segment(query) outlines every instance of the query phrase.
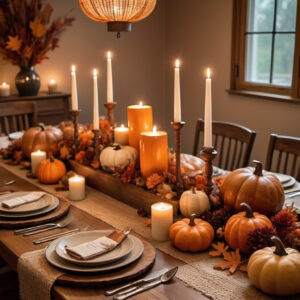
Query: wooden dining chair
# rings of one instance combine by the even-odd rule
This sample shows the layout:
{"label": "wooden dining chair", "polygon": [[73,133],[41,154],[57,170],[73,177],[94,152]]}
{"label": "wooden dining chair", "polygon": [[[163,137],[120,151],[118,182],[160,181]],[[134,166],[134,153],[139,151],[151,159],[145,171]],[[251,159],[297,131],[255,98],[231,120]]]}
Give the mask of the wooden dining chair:
{"label": "wooden dining chair", "polygon": [[37,111],[35,102],[13,102],[9,103],[0,103],[0,134],[4,134],[7,135],[12,132],[25,130],[32,126],[35,126],[37,123]]}
{"label": "wooden dining chair", "polygon": [[[237,124],[226,122],[217,121],[213,121],[212,123],[213,143],[215,148],[218,152],[217,158],[213,161],[214,165],[226,170],[233,170],[237,168],[248,166],[251,153],[256,135],[256,132],[243,126]],[[197,121],[194,141],[193,154],[195,156],[199,155],[199,143],[201,139],[203,144],[203,137],[201,138],[200,133],[204,131],[204,121],[201,117]]]}
{"label": "wooden dining chair", "polygon": [[283,136],[275,134],[271,134],[268,149],[265,169],[269,171],[274,171],[280,173],[288,174],[294,176],[298,182],[300,179],[300,138],[297,137]]}

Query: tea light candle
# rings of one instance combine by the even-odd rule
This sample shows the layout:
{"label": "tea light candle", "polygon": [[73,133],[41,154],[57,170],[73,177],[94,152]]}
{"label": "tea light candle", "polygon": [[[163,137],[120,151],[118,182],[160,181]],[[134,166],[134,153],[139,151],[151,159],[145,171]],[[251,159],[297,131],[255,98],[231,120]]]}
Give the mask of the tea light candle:
{"label": "tea light candle", "polygon": [[42,151],[38,150],[36,151],[31,153],[31,167],[32,173],[34,176],[36,172],[36,168],[41,161],[45,160],[47,156],[45,151]]}
{"label": "tea light candle", "polygon": [[57,92],[57,84],[55,80],[53,79],[51,79],[48,84],[48,92],[49,94],[53,94],[53,93]]}
{"label": "tea light candle", "polygon": [[74,176],[69,178],[68,182],[69,186],[69,198],[76,201],[79,200],[83,200],[85,197],[85,177],[77,175]]}
{"label": "tea light candle", "polygon": [[169,238],[169,229],[170,227],[173,223],[173,207],[171,204],[160,202],[162,203],[156,203],[151,206],[151,212],[152,234],[152,238],[158,241],[167,241]]}
{"label": "tea light candle", "polygon": [[0,84],[0,97],[9,97],[10,95],[10,85],[5,82],[3,82],[1,86]]}
{"label": "tea light candle", "polygon": [[151,131],[153,126],[152,106],[147,105],[143,105],[143,101],[140,101],[139,105],[132,105],[127,107],[128,120],[129,134],[129,145],[134,147],[139,150],[140,133],[142,132]]}
{"label": "tea light candle", "polygon": [[155,126],[153,126],[153,131],[141,133],[140,146],[140,163],[141,173],[144,179],[148,177],[154,173],[160,173],[168,171],[168,137],[166,131],[157,131]]}
{"label": "tea light candle", "polygon": [[128,145],[129,141],[129,129],[127,128],[122,124],[121,127],[119,127],[115,128],[114,133],[114,142],[118,144],[124,145]]}

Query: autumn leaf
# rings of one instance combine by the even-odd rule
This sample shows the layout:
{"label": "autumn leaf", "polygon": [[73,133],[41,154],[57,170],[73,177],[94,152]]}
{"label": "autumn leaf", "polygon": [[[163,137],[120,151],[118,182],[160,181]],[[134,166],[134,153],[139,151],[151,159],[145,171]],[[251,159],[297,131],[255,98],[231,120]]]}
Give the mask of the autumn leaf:
{"label": "autumn leaf", "polygon": [[35,17],[34,21],[30,22],[30,28],[32,32],[35,37],[40,38],[46,33],[46,29],[45,25],[43,25],[40,21],[39,17]]}
{"label": "autumn leaf", "polygon": [[228,274],[230,275],[234,273],[237,269],[241,263],[241,259],[239,251],[239,249],[236,249],[236,251],[226,252],[225,251],[223,255],[224,257],[224,261],[223,261],[218,264],[214,266],[214,269],[221,269],[223,270],[228,269]]}
{"label": "autumn leaf", "polygon": [[248,265],[246,264],[244,265],[242,265],[239,267],[240,271],[247,272],[248,270],[247,269]]}
{"label": "autumn leaf", "polygon": [[79,151],[75,156],[75,161],[80,162],[78,163],[83,163],[85,155],[85,151]]}
{"label": "autumn leaf", "polygon": [[26,59],[30,59],[32,54],[33,50],[30,46],[26,46],[24,50],[24,56]]}
{"label": "autumn leaf", "polygon": [[70,157],[70,149],[68,147],[64,146],[61,148],[60,149],[60,157],[61,159],[65,159]]}
{"label": "autumn leaf", "polygon": [[152,222],[151,219],[147,219],[147,220],[142,222],[142,225],[146,227],[151,227]]}
{"label": "autumn leaf", "polygon": [[8,35],[9,41],[7,43],[6,48],[10,50],[18,52],[20,50],[22,43],[21,39],[20,39],[17,34],[15,37],[9,36]]}
{"label": "autumn leaf", "polygon": [[228,247],[226,244],[226,247],[224,242],[219,242],[216,244],[212,244],[212,246],[215,250],[209,252],[209,255],[214,256],[214,257],[221,256],[227,251]]}
{"label": "autumn leaf", "polygon": [[53,11],[53,7],[48,3],[47,3],[44,8],[41,14],[41,21],[45,23],[48,23],[50,19],[50,17]]}

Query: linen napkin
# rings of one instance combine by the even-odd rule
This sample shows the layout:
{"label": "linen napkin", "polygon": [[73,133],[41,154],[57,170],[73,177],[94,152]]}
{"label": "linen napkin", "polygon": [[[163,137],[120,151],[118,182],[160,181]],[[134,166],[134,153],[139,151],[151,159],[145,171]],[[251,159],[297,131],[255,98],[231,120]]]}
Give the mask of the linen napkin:
{"label": "linen napkin", "polygon": [[85,260],[87,260],[95,257],[110,251],[123,242],[123,240],[128,236],[121,231],[115,231],[110,234],[111,235],[101,237],[91,241],[79,244],[79,245],[71,247],[66,245],[65,248],[68,254],[78,259]]}
{"label": "linen napkin", "polygon": [[22,196],[16,197],[11,199],[5,200],[2,202],[2,206],[10,209],[18,206],[36,201],[46,194],[45,192],[31,192]]}

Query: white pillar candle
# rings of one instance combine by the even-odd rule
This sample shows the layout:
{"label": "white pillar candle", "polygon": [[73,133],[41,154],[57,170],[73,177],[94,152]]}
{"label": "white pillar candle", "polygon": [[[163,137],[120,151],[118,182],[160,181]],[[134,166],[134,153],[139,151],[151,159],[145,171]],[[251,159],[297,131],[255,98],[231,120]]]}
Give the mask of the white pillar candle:
{"label": "white pillar candle", "polygon": [[36,152],[32,152],[31,155],[31,167],[32,173],[34,176],[36,172],[36,168],[41,161],[45,160],[47,156],[46,153],[46,152],[38,150]]}
{"label": "white pillar candle", "polygon": [[174,74],[174,122],[181,122],[181,104],[180,85],[180,62],[177,58],[175,65]]}
{"label": "white pillar candle", "polygon": [[152,238],[158,241],[165,241],[169,239],[169,227],[172,225],[173,221],[173,206],[167,203],[166,203],[160,202],[162,203],[157,203],[152,205],[151,208]]}
{"label": "white pillar candle", "polygon": [[107,52],[107,102],[113,102],[113,85],[112,70],[112,66],[111,51]]}
{"label": "white pillar candle", "polygon": [[122,124],[121,127],[119,127],[115,128],[114,133],[114,142],[118,144],[124,145],[128,145],[129,143],[129,129]]}
{"label": "white pillar candle", "polygon": [[78,110],[78,101],[77,90],[76,73],[76,69],[75,65],[72,65],[71,70],[72,86],[72,110]]}
{"label": "white pillar candle", "polygon": [[10,95],[10,85],[5,82],[3,82],[1,86],[0,84],[0,97],[9,97]]}
{"label": "white pillar candle", "polygon": [[69,178],[68,182],[69,186],[69,199],[77,201],[78,200],[83,200],[85,197],[85,177],[77,175],[74,176]]}
{"label": "white pillar candle", "polygon": [[98,94],[98,82],[97,71],[98,70],[94,69],[93,74],[93,128],[95,129],[99,129],[99,111]]}
{"label": "white pillar candle", "polygon": [[53,79],[51,79],[48,84],[48,93],[51,94],[57,92],[57,84],[55,80]]}
{"label": "white pillar candle", "polygon": [[208,67],[207,72],[206,84],[205,95],[205,107],[204,126],[204,147],[212,147],[212,112],[211,93],[211,85],[210,70]]}

